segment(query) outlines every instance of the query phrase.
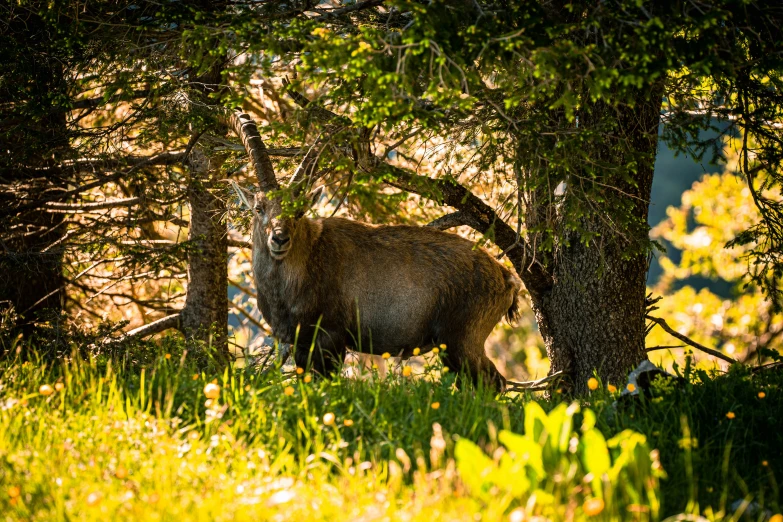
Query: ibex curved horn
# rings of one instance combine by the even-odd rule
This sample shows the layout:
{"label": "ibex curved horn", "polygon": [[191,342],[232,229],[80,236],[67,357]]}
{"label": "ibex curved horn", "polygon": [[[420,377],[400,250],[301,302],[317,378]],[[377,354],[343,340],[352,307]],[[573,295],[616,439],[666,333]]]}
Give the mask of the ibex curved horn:
{"label": "ibex curved horn", "polygon": [[275,190],[280,188],[275,175],[274,168],[256,125],[252,118],[247,114],[236,110],[230,117],[230,126],[232,129],[241,140],[249,158],[251,167],[255,174],[259,184],[259,189],[264,193]]}

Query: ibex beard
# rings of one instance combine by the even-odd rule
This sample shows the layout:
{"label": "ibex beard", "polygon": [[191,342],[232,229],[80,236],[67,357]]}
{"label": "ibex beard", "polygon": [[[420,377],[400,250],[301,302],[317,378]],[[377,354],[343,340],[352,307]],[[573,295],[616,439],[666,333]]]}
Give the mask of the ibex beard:
{"label": "ibex beard", "polygon": [[386,353],[407,359],[418,346],[423,354],[442,343],[448,347],[441,353],[444,365],[467,376],[474,382],[481,381],[502,391],[506,381],[485,353],[484,342],[504,315],[513,320],[517,312],[521,281],[484,250],[474,247],[473,243],[456,235],[425,227],[399,226],[375,226],[341,218],[310,219],[301,215],[283,218],[280,202],[259,192],[253,198],[241,197],[253,210],[253,267],[259,309],[275,335],[282,342],[293,344],[296,366],[309,367],[323,375],[329,375],[340,368],[348,348],[365,353]]}

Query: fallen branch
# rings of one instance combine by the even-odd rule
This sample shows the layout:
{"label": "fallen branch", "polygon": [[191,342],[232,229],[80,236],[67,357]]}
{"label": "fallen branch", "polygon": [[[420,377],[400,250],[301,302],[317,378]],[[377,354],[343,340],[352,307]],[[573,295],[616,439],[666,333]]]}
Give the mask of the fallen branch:
{"label": "fallen branch", "polygon": [[674,337],[690,346],[695,348],[703,352],[732,364],[738,364],[738,361],[716,350],[704,346],[677,332],[668,325],[664,319],[646,315],[645,317],[657,324],[669,334]]}
{"label": "fallen branch", "polygon": [[538,380],[520,382],[509,380],[506,381],[506,391],[544,391],[551,385],[547,384],[559,379],[563,373],[563,371],[559,371]]}
{"label": "fallen branch", "polygon": [[180,317],[181,313],[177,313],[163,318],[130,331],[125,334],[120,340],[127,340],[133,338],[141,338],[156,334],[172,328],[179,329],[180,327]]}

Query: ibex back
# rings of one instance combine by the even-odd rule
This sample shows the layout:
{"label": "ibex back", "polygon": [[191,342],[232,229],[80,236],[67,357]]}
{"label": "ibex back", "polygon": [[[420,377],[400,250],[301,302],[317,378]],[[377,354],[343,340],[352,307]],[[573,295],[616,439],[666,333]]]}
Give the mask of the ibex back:
{"label": "ibex back", "polygon": [[277,338],[286,343],[297,343],[294,354],[297,365],[327,375],[339,368],[347,348],[368,353],[410,357],[417,346],[424,353],[441,344],[448,345],[443,354],[444,364],[454,371],[464,370],[474,382],[480,379],[498,389],[504,388],[505,380],[485,354],[484,342],[502,316],[514,317],[521,285],[519,279],[483,250],[474,248],[473,243],[456,235],[424,227],[398,226],[373,226],[341,218],[311,219],[304,217],[284,218],[278,201],[257,193],[253,205],[253,265],[259,308]]}

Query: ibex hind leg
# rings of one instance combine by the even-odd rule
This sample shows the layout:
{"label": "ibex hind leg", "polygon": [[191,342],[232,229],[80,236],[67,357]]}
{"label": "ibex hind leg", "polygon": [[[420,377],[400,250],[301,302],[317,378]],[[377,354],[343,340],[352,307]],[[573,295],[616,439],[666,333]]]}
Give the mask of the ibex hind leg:
{"label": "ibex hind leg", "polygon": [[473,386],[478,387],[480,382],[483,386],[493,389],[498,393],[505,389],[506,381],[489,358],[485,355],[483,346],[466,350],[462,345],[449,346],[442,358],[442,363],[452,371],[458,372],[456,383],[458,388],[464,388],[463,379],[467,377]]}

